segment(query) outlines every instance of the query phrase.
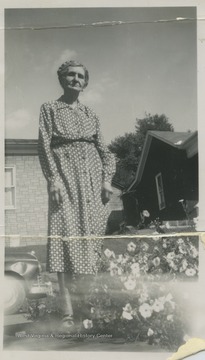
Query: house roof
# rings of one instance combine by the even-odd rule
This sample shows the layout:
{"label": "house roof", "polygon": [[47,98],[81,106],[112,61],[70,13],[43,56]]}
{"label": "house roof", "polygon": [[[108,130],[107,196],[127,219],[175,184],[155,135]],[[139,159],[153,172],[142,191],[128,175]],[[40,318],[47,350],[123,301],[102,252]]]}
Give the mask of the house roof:
{"label": "house roof", "polygon": [[188,158],[192,157],[198,153],[198,140],[197,131],[193,132],[180,132],[160,131],[148,131],[146,137],[142,152],[137,170],[135,178],[127,190],[128,192],[135,186],[140,182],[144,169],[147,158],[149,151],[153,138],[157,139],[177,149],[181,150],[185,150]]}
{"label": "house roof", "polygon": [[6,139],[5,142],[5,155],[38,155],[38,140],[36,139]]}
{"label": "house roof", "polygon": [[194,133],[182,132],[161,131],[160,131],[148,131],[149,135],[158,139],[170,145],[178,148],[178,147],[182,145],[194,135]]}

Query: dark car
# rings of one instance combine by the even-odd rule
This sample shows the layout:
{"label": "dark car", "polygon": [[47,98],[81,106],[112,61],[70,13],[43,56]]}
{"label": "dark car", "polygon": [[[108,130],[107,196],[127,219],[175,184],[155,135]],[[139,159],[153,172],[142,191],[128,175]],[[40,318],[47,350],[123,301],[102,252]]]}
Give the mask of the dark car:
{"label": "dark car", "polygon": [[34,252],[28,253],[22,252],[18,252],[18,253],[10,251],[5,253],[5,272],[4,295],[4,308],[5,314],[13,314],[17,312],[21,308],[25,301],[26,297],[34,298],[38,298],[46,296],[46,286],[42,283],[41,278],[41,266]]}

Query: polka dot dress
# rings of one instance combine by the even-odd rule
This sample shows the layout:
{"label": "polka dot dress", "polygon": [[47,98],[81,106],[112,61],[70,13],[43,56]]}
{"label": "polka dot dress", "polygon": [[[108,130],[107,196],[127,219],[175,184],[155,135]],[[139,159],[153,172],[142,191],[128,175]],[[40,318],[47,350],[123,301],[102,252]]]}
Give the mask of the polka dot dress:
{"label": "polka dot dress", "polygon": [[[40,114],[39,137],[39,158],[43,172],[48,182],[48,187],[57,181],[61,183],[63,196],[63,201],[59,206],[52,202],[49,192],[48,233],[49,237],[48,242],[48,270],[51,272],[69,272],[73,274],[93,274],[97,271],[96,263],[101,252],[102,240],[96,240],[88,236],[104,235],[105,233],[109,211],[108,205],[103,205],[101,198],[101,191],[102,181],[106,181],[110,183],[115,169],[115,163],[113,155],[109,152],[103,141],[102,136],[100,131],[99,120],[95,113],[89,108],[79,103],[77,107],[73,109],[63,101],[63,96],[58,100],[46,103],[42,105]],[[77,237],[79,236],[87,239],[68,239],[68,237]],[[52,238],[52,236],[57,236],[61,238]]]}

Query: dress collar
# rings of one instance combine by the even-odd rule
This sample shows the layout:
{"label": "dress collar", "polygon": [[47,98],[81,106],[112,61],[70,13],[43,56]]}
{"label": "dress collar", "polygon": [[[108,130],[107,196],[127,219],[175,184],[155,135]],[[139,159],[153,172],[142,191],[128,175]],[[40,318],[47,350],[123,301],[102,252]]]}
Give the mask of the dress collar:
{"label": "dress collar", "polygon": [[[64,100],[63,94],[59,99],[56,100],[57,108],[59,109],[68,108],[72,110],[76,109],[76,108],[72,108],[69,104],[67,104]],[[83,111],[84,111],[85,106],[82,104],[81,104],[79,100],[77,100],[77,109],[79,109]]]}

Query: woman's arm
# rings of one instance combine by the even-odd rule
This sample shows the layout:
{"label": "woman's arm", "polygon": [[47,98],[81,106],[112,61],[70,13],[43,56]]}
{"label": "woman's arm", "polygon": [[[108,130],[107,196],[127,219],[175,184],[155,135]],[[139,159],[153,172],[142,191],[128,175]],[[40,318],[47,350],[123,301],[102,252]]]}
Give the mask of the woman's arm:
{"label": "woman's arm", "polygon": [[96,117],[96,146],[100,156],[102,163],[103,168],[102,179],[103,179],[102,186],[102,202],[105,204],[109,201],[111,196],[112,192],[111,182],[116,170],[116,164],[114,155],[110,152],[104,142],[100,127],[100,122],[97,116]]}
{"label": "woman's arm", "polygon": [[52,136],[52,125],[51,108],[46,104],[42,104],[40,111],[39,130],[38,151],[39,155],[39,159],[43,173],[48,183],[50,192],[51,192],[52,200],[57,202],[58,205],[62,200],[62,188],[60,179],[55,161],[50,147]]}
{"label": "woman's arm", "polygon": [[112,178],[114,175],[116,170],[116,166],[114,154],[113,154],[109,151],[107,146],[105,144],[101,131],[100,126],[100,122],[97,116],[96,117],[96,146],[100,156],[102,163],[103,167],[103,171],[102,178],[103,176],[103,181],[108,183],[111,184]]}

